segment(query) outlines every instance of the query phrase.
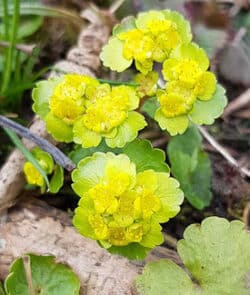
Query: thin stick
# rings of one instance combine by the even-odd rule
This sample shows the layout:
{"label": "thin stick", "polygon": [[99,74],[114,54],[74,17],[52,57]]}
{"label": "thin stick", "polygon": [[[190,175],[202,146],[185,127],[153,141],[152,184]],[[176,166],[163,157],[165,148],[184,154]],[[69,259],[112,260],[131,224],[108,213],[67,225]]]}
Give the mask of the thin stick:
{"label": "thin stick", "polygon": [[[34,44],[27,45],[25,44],[16,44],[14,47],[19,50],[29,55],[31,55],[33,50],[34,49],[36,45]],[[10,46],[10,42],[4,41],[0,41],[0,47],[8,48]]]}
{"label": "thin stick", "polygon": [[118,0],[114,2],[109,9],[109,12],[112,14],[114,14],[121,6],[126,0]]}
{"label": "thin stick", "polygon": [[177,240],[173,237],[165,232],[163,232],[164,239],[165,243],[172,247],[172,248],[176,249],[177,247]]}
{"label": "thin stick", "polygon": [[52,155],[55,161],[56,162],[61,166],[65,168],[69,172],[73,170],[76,166],[75,165],[68,157],[52,144],[46,140],[40,137],[33,133],[28,129],[17,123],[1,115],[0,116],[0,126],[8,128],[15,132],[17,134],[34,142],[39,146],[45,151]]}
{"label": "thin stick", "polygon": [[22,257],[25,273],[27,282],[28,283],[29,295],[35,295],[35,292],[32,280],[32,275],[30,261],[30,257],[27,255]]}
{"label": "thin stick", "polygon": [[232,113],[242,108],[249,103],[250,103],[250,88],[248,89],[238,97],[228,104],[228,105],[224,111],[223,116],[223,118],[225,118],[229,116]]}
{"label": "thin stick", "polygon": [[236,159],[233,158],[224,147],[219,144],[206,130],[206,129],[200,126],[198,128],[206,140],[222,155],[231,165],[235,167],[243,174],[248,177],[250,177],[250,172],[247,168],[243,167],[240,166]]}

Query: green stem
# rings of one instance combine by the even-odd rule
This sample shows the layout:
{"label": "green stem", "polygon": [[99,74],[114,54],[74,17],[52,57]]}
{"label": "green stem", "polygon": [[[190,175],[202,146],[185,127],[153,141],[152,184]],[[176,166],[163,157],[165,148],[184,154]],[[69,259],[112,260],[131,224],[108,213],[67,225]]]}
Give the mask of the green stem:
{"label": "green stem", "polygon": [[112,85],[125,85],[135,87],[139,85],[140,84],[138,84],[134,82],[126,82],[118,81],[114,81],[103,79],[96,79],[101,83],[106,83]]}
{"label": "green stem", "polygon": [[6,59],[5,70],[4,72],[2,85],[1,92],[2,94],[7,90],[9,83],[11,75],[12,65],[13,56],[15,47],[17,32],[18,28],[19,16],[20,4],[20,0],[14,0],[14,13],[12,19],[12,30],[10,33],[10,45],[8,48],[6,55]]}
{"label": "green stem", "polygon": [[3,6],[4,14],[3,19],[4,23],[5,35],[5,40],[8,40],[9,34],[9,23],[8,18],[9,20],[8,5],[8,0],[3,0]]}

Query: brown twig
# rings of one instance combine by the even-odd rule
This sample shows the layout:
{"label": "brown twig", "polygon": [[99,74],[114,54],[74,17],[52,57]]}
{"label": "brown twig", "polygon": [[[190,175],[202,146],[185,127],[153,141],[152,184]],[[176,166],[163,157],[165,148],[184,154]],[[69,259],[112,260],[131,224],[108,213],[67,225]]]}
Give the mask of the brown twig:
{"label": "brown twig", "polygon": [[112,14],[114,14],[121,6],[126,0],[116,0],[111,6],[109,9],[109,13]]}
{"label": "brown twig", "polygon": [[75,164],[63,153],[56,147],[52,144],[46,140],[38,136],[32,132],[28,129],[17,123],[1,115],[0,116],[0,126],[10,129],[20,136],[28,139],[34,142],[39,146],[45,151],[52,155],[54,159],[60,166],[64,167],[67,171],[71,171],[75,168]]}
{"label": "brown twig", "polygon": [[163,232],[164,240],[167,245],[175,249],[177,249],[177,239],[176,239],[170,235],[165,232]]}
{"label": "brown twig", "polygon": [[[15,48],[25,53],[26,54],[31,55],[33,50],[36,46],[35,44],[25,45],[27,44],[17,44],[16,43]],[[10,45],[10,43],[6,41],[0,41],[0,47],[3,47],[8,48]]]}
{"label": "brown twig", "polygon": [[232,113],[242,108],[248,104],[250,103],[250,88],[248,89],[238,97],[235,99],[230,103],[228,105],[225,110],[223,114],[223,118],[225,119],[226,118]]}
{"label": "brown twig", "polygon": [[208,142],[229,162],[229,164],[237,168],[241,173],[242,174],[248,177],[250,177],[250,172],[247,168],[243,167],[240,166],[240,165],[235,158],[233,158],[229,152],[221,145],[208,133],[204,127],[198,126],[200,127],[198,127],[201,133]]}

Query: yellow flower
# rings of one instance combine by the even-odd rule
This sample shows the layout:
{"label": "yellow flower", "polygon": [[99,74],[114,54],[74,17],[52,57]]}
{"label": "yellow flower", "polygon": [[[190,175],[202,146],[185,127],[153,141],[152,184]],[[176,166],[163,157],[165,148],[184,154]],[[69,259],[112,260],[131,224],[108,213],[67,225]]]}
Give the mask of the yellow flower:
{"label": "yellow flower", "polygon": [[168,83],[165,91],[161,90],[157,92],[157,96],[160,104],[161,110],[164,115],[169,118],[174,117],[181,115],[186,114],[192,109],[193,104],[195,101],[196,97],[193,89],[187,86],[186,84],[179,81],[174,81]]}
{"label": "yellow flower", "polygon": [[86,76],[73,74],[65,75],[63,81],[56,86],[52,95],[49,102],[50,109],[53,115],[63,120],[66,124],[71,124],[75,122],[77,118],[83,114],[85,110],[85,101],[86,97],[85,97],[88,85],[94,86],[100,84],[95,80]]}
{"label": "yellow flower", "polygon": [[104,63],[104,65],[109,67],[113,70],[121,72],[130,66],[134,60],[137,69],[145,75],[152,70],[153,64],[155,62],[163,62],[178,45],[185,44],[190,42],[192,37],[189,24],[179,13],[168,10],[164,10],[162,11],[152,11],[141,13],[135,18],[132,17],[125,20],[119,25],[114,28],[113,35],[106,46],[104,46],[100,57]]}
{"label": "yellow flower", "polygon": [[35,168],[31,162],[25,162],[23,169],[27,183],[33,185],[40,186],[38,187],[43,187],[45,183],[43,178],[39,171]]}
{"label": "yellow flower", "polygon": [[95,93],[86,103],[86,111],[75,123],[73,128],[74,138],[73,136],[75,142],[80,144],[84,147],[98,146],[104,136],[107,144],[111,147],[122,147],[128,142],[133,140],[137,135],[139,130],[143,128],[146,124],[143,116],[133,110],[137,108],[139,104],[139,98],[133,88],[125,86],[110,87],[108,84],[96,86]]}
{"label": "yellow flower", "polygon": [[72,188],[79,194],[81,198],[73,220],[74,224],[83,235],[100,241],[105,247],[118,246],[126,246],[132,243],[137,243],[143,247],[150,248],[162,242],[162,238],[159,223],[164,222],[178,213],[179,209],[179,205],[183,199],[182,193],[178,187],[178,183],[166,173],[147,170],[137,173],[135,164],[124,154],[116,155],[112,153],[96,153],[91,157],[86,158],[79,162],[78,167],[72,174],[73,183]]}
{"label": "yellow flower", "polygon": [[124,57],[129,60],[134,59],[139,67],[141,67],[142,72],[147,72],[152,69],[153,63],[152,57],[155,45],[153,40],[138,29],[135,29],[130,31],[121,33],[117,36],[120,40],[124,41],[124,45],[123,52]]}
{"label": "yellow flower", "polygon": [[172,52],[170,58],[165,61],[163,65],[163,76],[168,82],[165,90],[158,91],[157,96],[160,106],[155,114],[155,119],[163,130],[167,129],[171,135],[181,134],[184,133],[188,126],[189,122],[190,114],[194,111],[197,101],[204,101],[212,99],[216,89],[216,80],[215,75],[207,70],[209,66],[209,62],[204,50],[193,43],[192,43],[179,46]]}

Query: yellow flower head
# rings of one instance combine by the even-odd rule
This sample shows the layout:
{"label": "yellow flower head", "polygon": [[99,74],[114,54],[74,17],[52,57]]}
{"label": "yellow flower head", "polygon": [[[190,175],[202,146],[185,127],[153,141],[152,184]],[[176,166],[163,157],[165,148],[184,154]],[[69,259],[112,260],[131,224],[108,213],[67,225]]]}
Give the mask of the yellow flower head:
{"label": "yellow flower head", "polygon": [[155,114],[155,118],[159,123],[160,127],[169,131],[171,135],[182,134],[188,127],[190,115],[194,112],[197,101],[204,101],[212,99],[216,89],[216,80],[215,75],[207,70],[209,66],[209,62],[204,50],[200,48],[194,43],[184,44],[176,48],[172,53],[169,59],[166,60],[163,65],[163,76],[168,82],[165,90],[158,91],[157,96],[160,106]]}
{"label": "yellow flower head", "polygon": [[81,198],[73,220],[74,224],[82,234],[93,239],[98,240],[106,247],[117,246],[126,246],[132,243],[137,243],[146,248],[152,248],[153,246],[162,242],[162,238],[159,223],[164,222],[178,213],[179,209],[179,205],[183,199],[182,193],[178,188],[178,183],[166,173],[152,170],[147,170],[137,173],[135,164],[124,154],[116,155],[112,153],[96,153],[91,157],[86,158],[79,162],[78,167],[72,174],[73,183],[72,187]]}
{"label": "yellow flower head", "polygon": [[178,45],[185,44],[190,42],[192,37],[189,24],[179,13],[168,10],[164,10],[162,11],[152,11],[140,13],[136,18],[128,18],[119,25],[114,28],[113,35],[106,46],[102,49],[101,58],[105,65],[109,67],[113,70],[122,71],[129,67],[133,61],[135,61],[135,65],[138,70],[145,75],[152,70],[153,64],[155,62],[163,62]]}
{"label": "yellow flower head", "polygon": [[169,118],[174,117],[181,115],[186,114],[191,110],[192,106],[195,101],[195,98],[194,91],[180,82],[172,81],[174,82],[169,82],[167,86],[165,91],[162,90],[158,91],[157,95],[161,108],[162,112],[165,116]]}
{"label": "yellow flower head", "polygon": [[57,117],[63,120],[65,123],[70,124],[74,123],[78,117],[84,113],[85,109],[86,92],[88,87],[94,86],[99,83],[95,80],[86,76],[74,74],[69,74],[64,76],[63,80],[56,86],[52,95],[50,99],[49,104],[52,114]]}
{"label": "yellow flower head", "polygon": [[33,185],[40,186],[38,187],[43,187],[44,185],[44,180],[42,176],[39,171],[35,168],[31,162],[25,162],[23,169],[27,183]]}
{"label": "yellow flower head", "polygon": [[[31,162],[27,161],[24,164],[23,169],[26,180],[28,184],[34,185],[38,186],[42,188],[46,185],[45,184],[43,177],[37,169]],[[51,174],[53,170],[54,166],[54,162],[52,158],[48,153],[41,150],[40,148],[36,147],[31,152],[38,162],[41,167],[47,174]]]}
{"label": "yellow flower head", "polygon": [[133,140],[136,136],[139,130],[143,128],[146,124],[143,116],[133,110],[137,108],[139,104],[139,98],[133,88],[126,86],[111,87],[107,84],[96,86],[94,93],[95,93],[88,101],[86,105],[86,110],[80,119],[76,121],[73,128],[75,142],[81,144],[85,147],[97,146],[103,137],[106,139],[106,143],[111,147],[118,146],[122,147],[127,142]]}

